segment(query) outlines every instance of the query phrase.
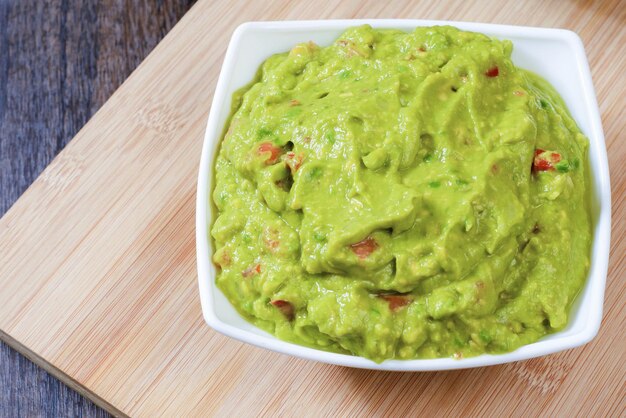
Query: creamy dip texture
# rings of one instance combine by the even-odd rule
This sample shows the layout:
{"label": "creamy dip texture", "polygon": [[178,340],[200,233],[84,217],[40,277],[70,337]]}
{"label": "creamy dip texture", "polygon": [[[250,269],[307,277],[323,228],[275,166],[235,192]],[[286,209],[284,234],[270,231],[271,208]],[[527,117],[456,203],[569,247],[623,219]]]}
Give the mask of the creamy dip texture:
{"label": "creamy dip texture", "polygon": [[451,27],[421,27],[410,33],[362,26],[346,30],[330,47],[320,47],[311,42],[295,46],[290,52],[271,56],[261,67],[255,80],[235,95],[233,112],[216,161],[213,199],[218,212],[210,231],[216,250],[212,258],[219,267],[217,285],[244,317],[281,339],[326,350],[363,356],[375,360],[470,356],[507,352],[566,326],[571,303],[583,285],[588,270],[591,235],[586,157],[588,143],[553,88],[540,77],[515,67],[510,58],[513,44]]}

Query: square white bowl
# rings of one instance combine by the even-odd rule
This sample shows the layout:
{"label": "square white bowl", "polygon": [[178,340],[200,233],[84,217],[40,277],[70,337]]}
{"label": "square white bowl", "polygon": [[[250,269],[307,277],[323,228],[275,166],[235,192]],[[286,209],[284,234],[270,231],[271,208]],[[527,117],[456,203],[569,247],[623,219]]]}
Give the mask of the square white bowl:
{"label": "square white bowl", "polygon": [[[541,356],[582,345],[590,341],[597,334],[601,320],[610,241],[611,203],[608,165],[601,121],[589,69],[582,42],[574,32],[564,30],[475,23],[420,20],[361,20],[288,21],[244,23],[236,29],[229,44],[214,96],[203,146],[197,189],[196,242],[200,297],[205,320],[213,329],[241,341],[282,353],[332,364],[362,368],[401,371],[428,371],[467,368],[499,364]],[[591,171],[593,240],[591,266],[585,286],[573,306],[568,326],[563,330],[507,354],[485,355],[458,360],[450,358],[407,360],[388,360],[378,364],[366,358],[351,355],[331,353],[282,341],[252,325],[239,315],[215,284],[216,270],[210,259],[214,250],[208,235],[212,217],[211,192],[213,188],[213,163],[230,109],[233,92],[251,81],[261,63],[273,54],[287,51],[295,44],[312,40],[322,46],[332,43],[347,27],[368,24],[376,28],[393,28],[409,31],[418,26],[451,25],[463,30],[480,32],[496,38],[512,40],[514,47],[512,58],[517,66],[531,70],[547,79],[563,97],[573,117],[590,141],[589,166]]]}

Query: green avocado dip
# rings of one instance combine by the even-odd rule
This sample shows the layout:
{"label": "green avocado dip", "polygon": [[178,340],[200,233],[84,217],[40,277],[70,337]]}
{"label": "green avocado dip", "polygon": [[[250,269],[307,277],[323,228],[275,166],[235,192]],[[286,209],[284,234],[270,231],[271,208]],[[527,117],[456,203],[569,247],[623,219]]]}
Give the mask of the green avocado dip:
{"label": "green avocado dip", "polygon": [[517,67],[511,61],[512,43],[448,27],[421,27],[410,33],[363,26],[349,29],[327,48],[306,42],[264,61],[254,81],[234,96],[233,112],[215,163],[214,201],[217,215],[210,230],[216,249],[212,259],[218,267],[217,284],[241,315],[281,339],[329,351],[359,355],[375,360],[450,357],[456,358],[511,351],[566,326],[570,307],[585,281],[590,262],[591,225],[588,200],[587,141],[567,111],[561,98],[546,81]]}

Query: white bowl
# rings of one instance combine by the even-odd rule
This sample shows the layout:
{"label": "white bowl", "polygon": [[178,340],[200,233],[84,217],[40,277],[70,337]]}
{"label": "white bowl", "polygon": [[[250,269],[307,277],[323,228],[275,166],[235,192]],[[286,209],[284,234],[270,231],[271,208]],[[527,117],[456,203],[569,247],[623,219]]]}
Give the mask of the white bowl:
{"label": "white bowl", "polygon": [[[466,368],[498,364],[532,358],[579,346],[588,342],[597,334],[601,320],[609,251],[611,202],[608,166],[603,131],[590,73],[582,42],[574,32],[564,30],[459,22],[416,20],[326,20],[318,21],[251,22],[243,24],[236,29],[229,44],[214,96],[203,146],[197,191],[196,240],[199,287],[203,314],[207,324],[217,331],[241,341],[282,353],[332,364],[371,369],[405,371],[427,371]],[[410,31],[417,26],[452,25],[464,30],[479,32],[498,38],[508,39],[514,42],[513,61],[517,66],[534,71],[548,80],[562,96],[577,123],[590,141],[589,155],[593,189],[592,195],[593,239],[591,268],[585,286],[573,307],[569,324],[565,329],[509,353],[496,355],[484,355],[458,360],[450,358],[407,360],[388,360],[379,364],[362,357],[327,352],[282,341],[250,324],[239,315],[215,284],[216,269],[210,260],[213,250],[209,235],[212,206],[209,202],[211,198],[213,163],[229,112],[232,93],[252,80],[260,64],[272,54],[287,51],[295,44],[311,40],[321,45],[328,45],[347,28],[367,23],[376,28],[393,28]]]}

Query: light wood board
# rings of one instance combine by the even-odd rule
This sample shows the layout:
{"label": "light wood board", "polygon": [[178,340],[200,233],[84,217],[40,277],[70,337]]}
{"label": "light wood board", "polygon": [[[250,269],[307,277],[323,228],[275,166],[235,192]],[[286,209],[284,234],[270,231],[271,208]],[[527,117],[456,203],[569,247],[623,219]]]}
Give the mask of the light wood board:
{"label": "light wood board", "polygon": [[[199,1],[0,221],[0,337],[116,414],[147,417],[201,415],[404,415],[409,414],[523,416],[548,415],[579,416],[622,415],[626,412],[626,308],[624,200],[626,147],[624,138],[626,7],[625,2],[548,1],[323,1],[223,2]],[[603,324],[597,339],[584,347],[530,361],[473,370],[432,373],[393,373],[365,371],[307,362],[251,347],[217,334],[204,324],[197,294],[194,231],[196,176],[204,130],[215,84],[229,38],[236,25],[247,20],[341,18],[357,17],[416,18],[460,20],[571,28],[581,35],[588,54],[601,110],[611,167],[613,202],[613,236]]]}

